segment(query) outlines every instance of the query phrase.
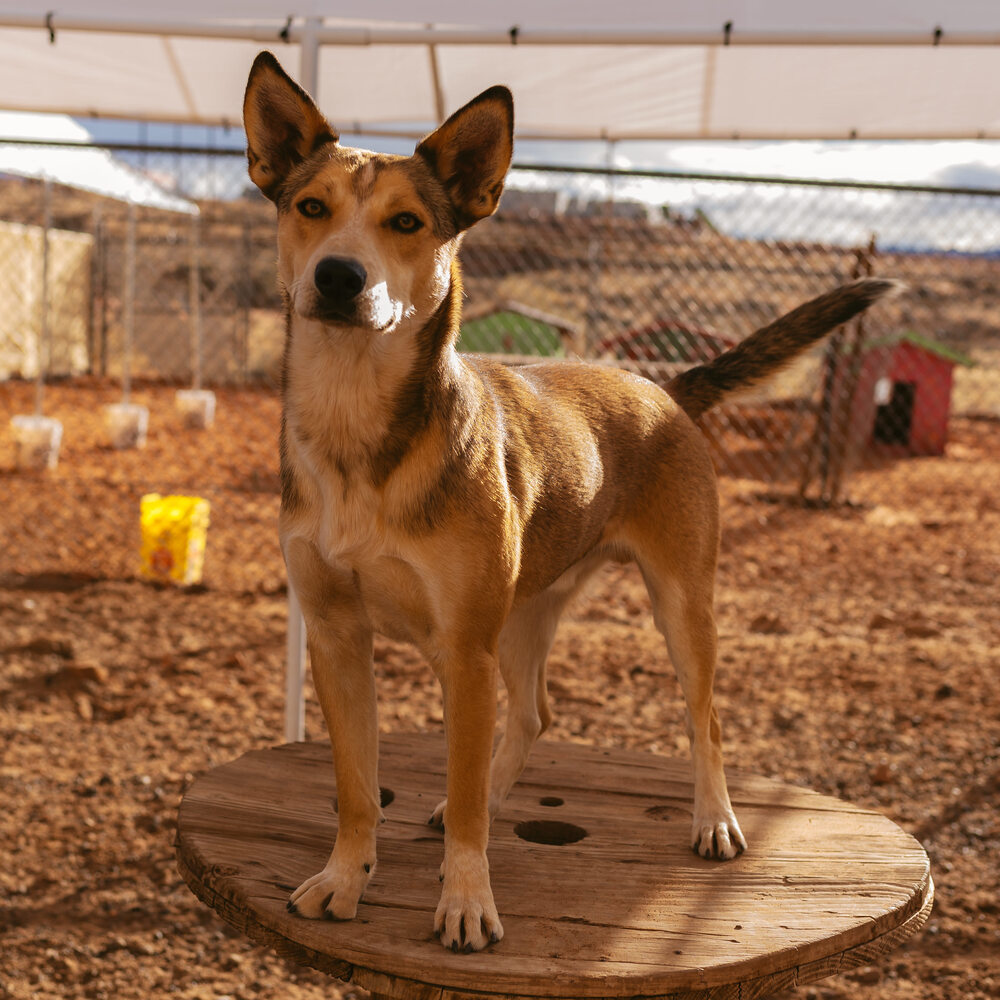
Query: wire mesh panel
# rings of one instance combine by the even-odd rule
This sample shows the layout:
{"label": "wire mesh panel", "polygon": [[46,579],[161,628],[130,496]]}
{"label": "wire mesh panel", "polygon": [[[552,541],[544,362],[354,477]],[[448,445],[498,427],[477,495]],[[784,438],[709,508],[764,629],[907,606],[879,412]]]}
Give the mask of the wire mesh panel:
{"label": "wire mesh panel", "polygon": [[[905,281],[907,292],[844,328],[778,378],[702,418],[720,473],[746,480],[757,492],[780,491],[830,503],[873,488],[858,472],[944,452],[957,422],[1000,417],[1000,333],[994,309],[1000,277],[1000,193],[728,178],[531,168],[513,171],[499,213],[466,233],[461,253],[466,299],[459,348],[498,355],[512,362],[567,357],[626,367],[662,383],[684,367],[711,359],[794,306],[853,278],[871,274]],[[245,186],[240,158],[133,153],[135,166],[192,193],[215,195],[190,202],[190,212],[135,208],[134,250],[129,251],[129,206],[76,188],[50,185],[50,347],[43,361],[39,339],[39,271],[44,228],[40,181],[0,179],[0,377],[91,373],[121,380],[126,374],[180,384],[235,386],[278,380],[285,327],[275,273],[274,209]]]}
{"label": "wire mesh panel", "polygon": [[[660,193],[665,202],[554,199],[517,190],[499,215],[468,233],[463,251],[469,305],[463,341],[504,354],[568,354],[629,367],[664,383],[681,367],[709,360],[798,304],[855,278],[872,275],[897,278],[908,286],[903,294],[846,327],[770,383],[702,419],[721,473],[791,488],[803,497],[829,502],[845,499],[851,471],[943,452],[953,420],[1000,415],[997,372],[1000,335],[992,315],[1000,263],[1000,199],[985,193],[701,178],[627,180],[636,194]],[[594,181],[592,173],[546,175],[548,183],[581,190]],[[521,176],[537,184],[536,171]],[[490,338],[481,334],[490,319]]]}
{"label": "wire mesh panel", "polygon": [[[218,217],[208,206],[201,216],[164,219],[145,216],[138,226],[136,301],[137,331],[133,364],[147,375],[174,381],[240,385],[250,379],[274,378],[280,356],[283,326],[274,274],[273,233],[250,212],[238,212],[235,218]],[[103,373],[116,374],[120,363],[126,248],[121,218],[113,216],[102,219],[99,283],[102,291],[100,334]]]}

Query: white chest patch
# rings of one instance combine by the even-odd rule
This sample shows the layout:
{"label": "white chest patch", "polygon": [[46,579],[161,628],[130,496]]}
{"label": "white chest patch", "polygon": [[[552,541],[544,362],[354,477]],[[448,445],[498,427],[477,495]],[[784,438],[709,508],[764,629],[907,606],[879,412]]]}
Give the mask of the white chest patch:
{"label": "white chest patch", "polygon": [[349,487],[345,491],[339,476],[331,476],[320,484],[323,501],[319,522],[319,533],[315,541],[325,560],[333,564],[367,562],[383,555],[391,555],[380,515],[381,498],[372,487],[366,485]]}

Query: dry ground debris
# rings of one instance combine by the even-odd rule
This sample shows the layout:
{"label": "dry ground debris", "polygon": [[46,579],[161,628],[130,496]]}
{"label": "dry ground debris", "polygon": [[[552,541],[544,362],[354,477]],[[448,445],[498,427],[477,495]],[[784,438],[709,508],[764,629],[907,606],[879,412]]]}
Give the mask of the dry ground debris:
{"label": "dry ground debris", "polygon": [[[58,469],[45,475],[17,472],[8,434],[0,442],[0,998],[336,999],[360,992],[284,961],[233,932],[189,893],[175,870],[172,840],[178,801],[195,775],[242,752],[282,741],[285,579],[275,538],[277,400],[264,391],[220,391],[217,423],[208,432],[181,431],[172,411],[172,388],[140,384],[132,395],[151,409],[150,442],[144,451],[115,452],[103,444],[100,407],[118,396],[108,383],[80,381],[48,387],[45,408],[64,422],[65,442]],[[946,456],[905,462],[864,473],[856,488],[881,501],[823,512],[763,497],[745,482],[723,481],[724,535],[717,602],[721,641],[718,693],[729,760],[741,767],[878,808],[922,841],[931,856],[938,901],[926,930],[877,967],[856,970],[783,995],[828,1000],[985,1000],[1000,995],[1000,600],[1000,423],[956,420]],[[571,610],[559,634],[549,667],[555,726],[545,738],[686,754],[681,698],[636,573],[615,567]],[[197,493],[213,503],[204,585],[186,590],[157,587],[137,579],[139,497],[149,491]],[[397,731],[441,728],[440,698],[429,670],[410,649],[380,639],[376,650],[382,728]],[[0,384],[0,426],[33,406],[31,385]],[[319,738],[322,725],[311,700],[307,730]]]}

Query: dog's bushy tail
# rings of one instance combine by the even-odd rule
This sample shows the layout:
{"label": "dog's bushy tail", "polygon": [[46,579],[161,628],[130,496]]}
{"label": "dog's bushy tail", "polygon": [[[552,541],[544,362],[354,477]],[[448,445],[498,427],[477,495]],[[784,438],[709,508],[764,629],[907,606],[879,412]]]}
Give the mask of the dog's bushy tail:
{"label": "dog's bushy tail", "polygon": [[679,374],[666,387],[668,392],[692,419],[696,419],[731,394],[751,387],[776,374],[829,332],[852,318],[886,295],[897,292],[903,287],[899,282],[882,279],[862,279],[846,285],[803,304],[767,326],[756,331],[739,344],[713,360]]}

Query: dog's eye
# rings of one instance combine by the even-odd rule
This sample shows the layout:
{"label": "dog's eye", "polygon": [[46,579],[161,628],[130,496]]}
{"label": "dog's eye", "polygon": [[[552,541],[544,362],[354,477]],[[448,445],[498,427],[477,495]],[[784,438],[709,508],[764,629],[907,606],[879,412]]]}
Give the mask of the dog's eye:
{"label": "dog's eye", "polygon": [[315,198],[305,198],[296,205],[301,215],[311,218],[319,218],[326,214],[326,207],[323,202]]}
{"label": "dog's eye", "polygon": [[390,221],[390,226],[399,233],[414,233],[423,227],[423,223],[415,214],[408,212],[402,212],[393,217]]}

